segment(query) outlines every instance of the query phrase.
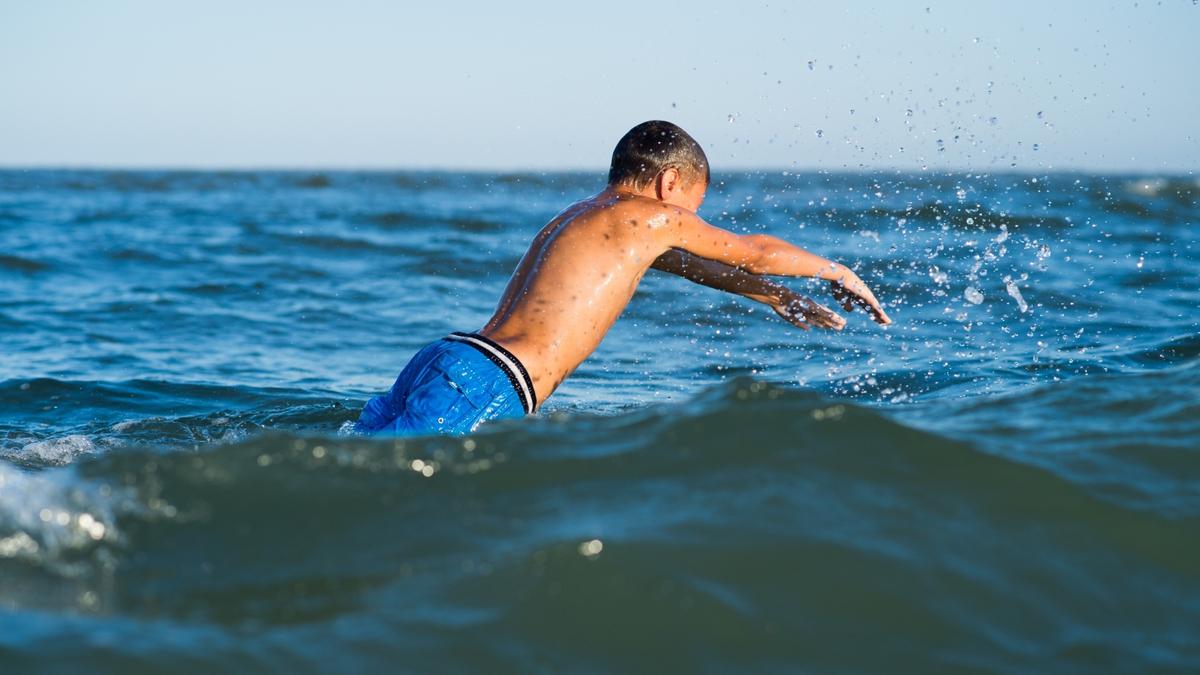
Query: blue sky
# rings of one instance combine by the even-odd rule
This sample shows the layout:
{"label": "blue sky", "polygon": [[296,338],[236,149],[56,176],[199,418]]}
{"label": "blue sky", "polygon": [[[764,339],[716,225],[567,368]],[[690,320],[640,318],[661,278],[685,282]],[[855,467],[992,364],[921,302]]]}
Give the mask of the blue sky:
{"label": "blue sky", "polygon": [[271,168],[604,169],[616,139],[635,123],[660,117],[682,124],[705,146],[715,167],[853,170],[1057,170],[1172,172],[1200,171],[1200,7],[1192,0],[1136,2],[1034,2],[644,3],[526,2],[515,8],[484,2],[400,3],[348,0],[340,2],[20,2],[0,2],[0,166]]}

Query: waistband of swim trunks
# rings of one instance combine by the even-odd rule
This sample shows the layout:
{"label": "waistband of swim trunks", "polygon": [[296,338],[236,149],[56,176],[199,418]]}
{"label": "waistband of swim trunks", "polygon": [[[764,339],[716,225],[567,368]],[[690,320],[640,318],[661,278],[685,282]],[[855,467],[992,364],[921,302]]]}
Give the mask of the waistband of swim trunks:
{"label": "waistband of swim trunks", "polygon": [[533,412],[536,408],[536,395],[531,378],[522,363],[511,353],[498,344],[483,336],[473,333],[455,332],[443,339],[448,341],[464,343],[476,349],[500,368],[507,376],[513,388],[518,394],[526,414]]}

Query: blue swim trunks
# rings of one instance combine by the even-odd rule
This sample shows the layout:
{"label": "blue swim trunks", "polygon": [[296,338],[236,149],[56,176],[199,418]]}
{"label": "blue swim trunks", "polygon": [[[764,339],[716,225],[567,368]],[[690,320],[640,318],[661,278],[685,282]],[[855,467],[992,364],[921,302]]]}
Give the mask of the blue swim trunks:
{"label": "blue swim trunks", "polygon": [[354,428],[361,433],[395,436],[436,434],[459,435],[473,432],[482,422],[523,416],[536,409],[536,396],[531,379],[523,365],[512,354],[496,343],[478,334],[455,333],[425,347],[406,366],[389,392],[368,402]]}

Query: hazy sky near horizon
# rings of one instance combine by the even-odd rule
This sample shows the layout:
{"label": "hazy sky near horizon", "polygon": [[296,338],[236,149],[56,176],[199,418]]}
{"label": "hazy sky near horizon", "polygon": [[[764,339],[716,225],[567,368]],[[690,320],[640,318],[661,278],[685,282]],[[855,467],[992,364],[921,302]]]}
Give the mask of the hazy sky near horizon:
{"label": "hazy sky near horizon", "polygon": [[0,5],[0,165],[13,167],[590,169],[604,169],[616,140],[635,123],[656,118],[677,121],[703,144],[715,168],[960,170],[1200,172],[1200,8],[1194,0],[1135,2],[790,2],[592,3],[525,2],[516,8],[489,2],[396,3],[377,0],[171,3],[125,0],[106,2],[11,0]]}

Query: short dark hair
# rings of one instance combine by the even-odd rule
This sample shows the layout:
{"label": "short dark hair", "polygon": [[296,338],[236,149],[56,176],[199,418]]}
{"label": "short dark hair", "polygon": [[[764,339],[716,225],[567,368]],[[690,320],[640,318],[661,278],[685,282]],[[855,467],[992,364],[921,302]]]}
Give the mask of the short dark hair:
{"label": "short dark hair", "polygon": [[700,145],[680,127],[670,122],[655,120],[638,124],[621,138],[613,152],[608,181],[608,185],[631,185],[639,191],[652,183],[662,171],[674,167],[680,174],[686,184],[701,180],[707,186],[711,176],[707,159]]}

